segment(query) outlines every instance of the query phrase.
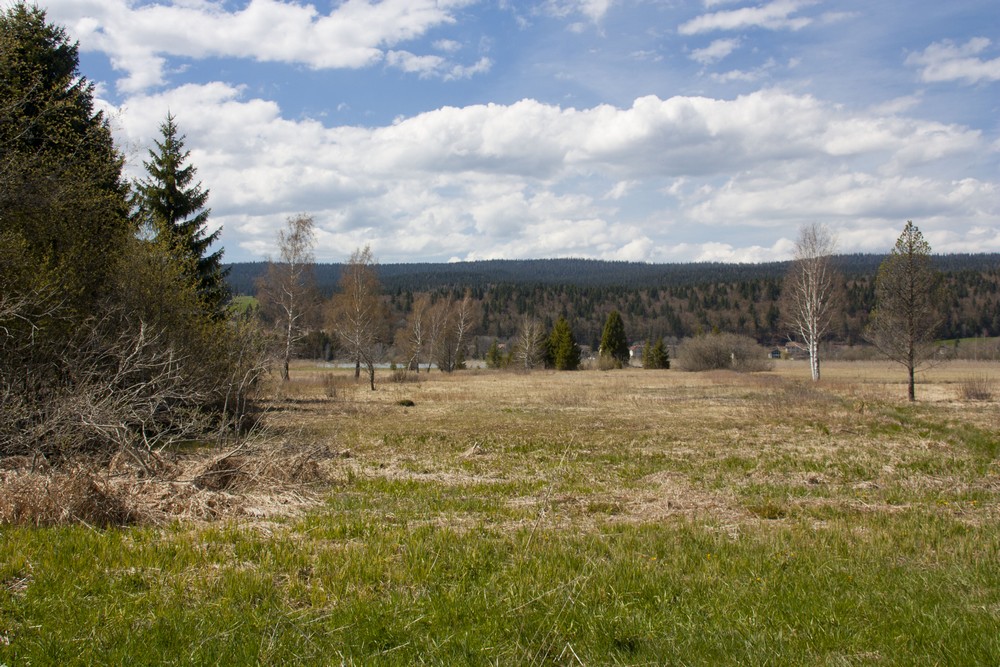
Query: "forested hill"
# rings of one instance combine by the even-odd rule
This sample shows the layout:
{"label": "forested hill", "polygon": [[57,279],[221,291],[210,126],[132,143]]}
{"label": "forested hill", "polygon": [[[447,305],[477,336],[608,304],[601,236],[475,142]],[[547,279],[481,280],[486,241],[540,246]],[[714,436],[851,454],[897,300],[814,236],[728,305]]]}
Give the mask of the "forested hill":
{"label": "forested hill", "polygon": [[[717,283],[730,283],[780,278],[788,270],[788,261],[754,264],[704,263],[650,264],[645,263],[580,259],[542,259],[538,260],[490,260],[471,262],[443,263],[383,264],[377,268],[386,291],[430,291],[442,288],[467,288],[480,289],[496,285],[571,285],[583,287],[616,287],[640,289],[678,285],[690,286]],[[1000,265],[1000,254],[952,254],[934,256],[936,267],[943,272],[996,270]],[[234,294],[253,294],[255,281],[266,269],[266,262],[230,264],[229,283]],[[837,265],[846,277],[875,275],[884,255],[855,254],[837,256]],[[320,290],[327,295],[335,291],[342,268],[342,264],[317,264],[315,273]]]}

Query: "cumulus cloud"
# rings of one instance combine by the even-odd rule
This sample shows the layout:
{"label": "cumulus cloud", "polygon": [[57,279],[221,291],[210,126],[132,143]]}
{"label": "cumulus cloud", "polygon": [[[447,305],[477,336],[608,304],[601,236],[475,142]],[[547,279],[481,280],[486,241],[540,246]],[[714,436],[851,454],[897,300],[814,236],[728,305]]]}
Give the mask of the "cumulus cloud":
{"label": "cumulus cloud", "polygon": [[809,25],[813,20],[809,18],[792,16],[804,7],[814,3],[810,0],[772,0],[774,1],[758,6],[719,11],[701,15],[684,23],[677,30],[683,36],[715,31],[728,31],[752,28],[760,28],[774,30],[797,30]]}
{"label": "cumulus cloud", "polygon": [[985,82],[992,82],[1000,80],[1000,57],[987,60],[978,57],[991,46],[991,41],[984,37],[974,37],[964,44],[956,44],[949,40],[933,43],[922,52],[910,54],[905,61],[907,65],[920,67],[921,79],[925,82],[935,82],[958,81],[970,84]]}
{"label": "cumulus cloud", "polygon": [[[117,87],[125,93],[138,92],[167,82],[166,57],[204,58],[209,56],[246,58],[258,61],[303,64],[314,69],[363,68],[383,61],[395,46],[423,36],[431,30],[455,23],[454,12],[472,0],[440,2],[433,0],[354,0],[336,4],[325,14],[311,4],[301,4],[287,0],[250,0],[242,9],[230,10],[221,2],[178,2],[137,5],[127,0],[46,0],[50,18],[66,26],[86,49],[106,53],[115,69],[125,72]],[[432,56],[399,57],[400,50],[390,64],[420,74],[440,71],[446,68]],[[466,68],[470,74],[482,71],[481,66]]]}
{"label": "cumulus cloud", "polygon": [[[797,225],[816,220],[830,221],[857,250],[872,250],[873,234],[852,236],[852,230],[885,229],[893,241],[898,221],[918,218],[925,233],[949,228],[956,218],[988,231],[1000,212],[998,183],[957,174],[933,175],[922,167],[989,149],[979,131],[903,116],[848,110],[817,98],[769,89],[727,100],[702,97],[641,97],[625,109],[605,104],[579,110],[527,99],[514,103],[439,108],[378,127],[326,126],[314,119],[289,120],[272,101],[247,96],[246,89],[217,83],[186,86],[156,95],[134,95],[115,117],[122,144],[149,146],[168,108],[175,114],[203,183],[210,188],[213,219],[224,225],[223,239],[230,259],[261,258],[273,252],[274,236],[286,216],[306,210],[314,214],[320,227],[318,258],[338,261],[359,245],[370,242],[383,261],[569,256],[656,261],[698,260],[759,261],[784,258],[781,239],[794,238]],[[717,229],[721,241],[709,243],[681,238],[694,229]],[[995,233],[976,234],[977,250],[999,250]],[[951,239],[952,248],[972,243],[971,232]],[[141,151],[129,164],[133,174],[141,170]]]}

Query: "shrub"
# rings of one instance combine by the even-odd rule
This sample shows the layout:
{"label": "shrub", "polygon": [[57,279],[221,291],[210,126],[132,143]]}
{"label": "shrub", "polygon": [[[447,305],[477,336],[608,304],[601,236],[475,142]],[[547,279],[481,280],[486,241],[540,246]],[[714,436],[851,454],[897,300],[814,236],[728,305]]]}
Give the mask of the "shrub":
{"label": "shrub", "polygon": [[756,372],[768,370],[773,366],[767,356],[766,351],[751,338],[729,333],[721,333],[697,337],[685,340],[678,349],[676,363],[678,369],[686,371],[701,371],[723,369],[729,369],[741,372]]}
{"label": "shrub", "polygon": [[991,401],[995,392],[994,382],[987,375],[980,375],[975,377],[965,379],[960,383],[959,390],[960,396],[963,400],[976,401]]}
{"label": "shrub", "polygon": [[597,358],[597,368],[603,371],[621,369],[623,365],[619,358],[609,354],[600,354]]}

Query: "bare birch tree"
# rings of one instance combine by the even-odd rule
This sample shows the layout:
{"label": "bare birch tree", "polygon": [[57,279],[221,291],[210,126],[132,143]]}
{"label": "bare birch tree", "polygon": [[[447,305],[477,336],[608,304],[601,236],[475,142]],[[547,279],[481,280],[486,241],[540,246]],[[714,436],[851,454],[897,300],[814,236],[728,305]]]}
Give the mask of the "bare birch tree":
{"label": "bare birch tree", "polygon": [[371,390],[375,390],[375,365],[387,342],[387,310],[380,297],[381,288],[377,273],[375,259],[369,246],[354,251],[344,267],[340,282],[341,292],[334,295],[331,304],[331,317],[333,328],[355,362],[355,378],[359,378],[362,364],[367,368]]}
{"label": "bare birch tree", "polygon": [[934,352],[933,340],[942,320],[938,308],[939,284],[937,271],[932,266],[930,246],[912,221],[908,221],[894,248],[880,266],[876,279],[876,309],[872,314],[864,335],[887,358],[904,366],[908,373],[908,399],[915,401],[915,373],[917,368],[930,361]]}
{"label": "bare birch tree", "polygon": [[787,319],[786,325],[792,328],[801,338],[809,352],[812,379],[817,382],[820,378],[820,355],[819,344],[829,331],[839,304],[838,296],[841,280],[833,265],[832,255],[836,247],[836,240],[826,225],[814,223],[801,228],[796,243],[793,263],[785,279],[782,293],[785,303],[782,310]]}
{"label": "bare birch tree", "polygon": [[269,262],[267,272],[258,284],[258,297],[266,313],[274,318],[281,331],[282,339],[282,380],[287,381],[289,377],[289,363],[295,346],[305,334],[305,325],[315,314],[317,303],[314,273],[314,250],[315,241],[314,220],[311,215],[301,214],[287,219],[285,228],[278,232],[278,242],[280,258],[278,262]]}
{"label": "bare birch tree", "polygon": [[474,330],[477,309],[470,292],[467,290],[462,300],[456,302],[450,298],[439,302],[436,307],[435,320],[436,335],[434,349],[436,361],[440,370],[450,373],[462,367],[464,361],[470,334]]}
{"label": "bare birch tree", "polygon": [[396,348],[406,355],[406,368],[419,373],[420,364],[428,345],[430,322],[430,301],[428,295],[421,295],[414,301],[405,327],[398,330],[396,338]]}
{"label": "bare birch tree", "polygon": [[526,316],[520,325],[515,341],[513,353],[514,359],[523,369],[528,370],[544,363],[546,333],[542,323],[535,319]]}

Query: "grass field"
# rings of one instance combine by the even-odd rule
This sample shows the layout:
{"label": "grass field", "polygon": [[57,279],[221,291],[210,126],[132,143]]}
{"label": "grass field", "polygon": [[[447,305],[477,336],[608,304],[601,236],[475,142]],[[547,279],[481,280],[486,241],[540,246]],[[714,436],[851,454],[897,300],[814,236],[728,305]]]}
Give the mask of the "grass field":
{"label": "grass field", "polygon": [[[420,374],[420,382],[383,383],[372,393],[345,372],[300,365],[274,400],[269,447],[315,453],[319,481],[294,490],[301,503],[269,503],[261,496],[218,519],[96,530],[86,526],[0,527],[0,664],[114,664],[851,665],[997,665],[1000,654],[1000,365],[965,362],[945,363],[919,376],[917,405],[906,404],[902,370],[882,363],[827,363],[821,384],[809,383],[807,363],[780,362],[772,372],[751,375],[649,371]],[[998,394],[983,401],[964,398],[970,378]]]}

